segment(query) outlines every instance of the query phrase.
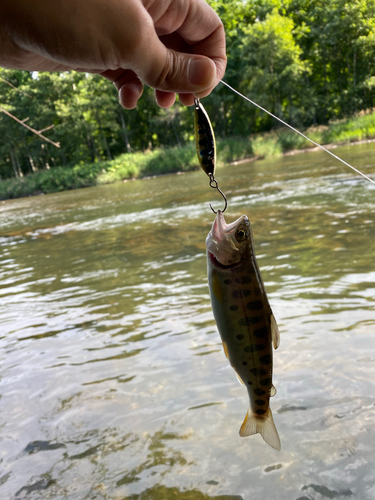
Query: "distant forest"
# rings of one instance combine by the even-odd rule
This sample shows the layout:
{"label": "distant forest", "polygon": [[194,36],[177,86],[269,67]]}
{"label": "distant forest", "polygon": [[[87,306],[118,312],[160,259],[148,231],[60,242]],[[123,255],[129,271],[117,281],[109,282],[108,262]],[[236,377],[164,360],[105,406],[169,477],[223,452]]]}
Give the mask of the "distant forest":
{"label": "distant forest", "polygon": [[[297,127],[325,124],[330,120],[343,118],[362,110],[374,108],[375,92],[375,0],[209,0],[210,4],[219,14],[226,27],[228,64],[225,81],[275,114]],[[76,73],[37,73],[0,69],[0,179],[22,176],[40,169],[74,165],[110,159],[124,153],[157,148],[183,145],[193,140],[193,110],[177,103],[171,109],[162,110],[155,103],[152,89],[146,89],[136,110],[127,111],[120,107],[114,85],[99,76]],[[218,137],[243,136],[270,130],[278,126],[271,118],[242,100],[220,84],[204,102]],[[9,113],[60,145],[60,149],[41,139],[10,117]]]}

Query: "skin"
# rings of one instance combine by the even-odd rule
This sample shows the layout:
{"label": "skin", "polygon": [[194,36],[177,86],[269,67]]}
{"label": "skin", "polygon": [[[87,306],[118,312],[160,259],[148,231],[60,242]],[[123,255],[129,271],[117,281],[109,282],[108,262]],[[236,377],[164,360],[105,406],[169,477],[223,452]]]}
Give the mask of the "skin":
{"label": "skin", "polygon": [[114,83],[119,92],[120,102],[127,109],[135,108],[143,90],[143,83],[154,88],[156,100],[160,107],[169,107],[174,103],[177,92],[183,105],[194,104],[194,97],[206,97],[215,87],[225,73],[226,61],[224,28],[218,16],[203,0],[0,0],[0,66],[7,68],[34,71],[66,71],[73,70],[100,74]]}

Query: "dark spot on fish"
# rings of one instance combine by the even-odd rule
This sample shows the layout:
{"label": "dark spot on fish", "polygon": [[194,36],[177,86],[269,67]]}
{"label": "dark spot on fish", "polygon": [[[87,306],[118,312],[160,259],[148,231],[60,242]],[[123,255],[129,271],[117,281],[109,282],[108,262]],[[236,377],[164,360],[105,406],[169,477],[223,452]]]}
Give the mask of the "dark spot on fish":
{"label": "dark spot on fish", "polygon": [[236,299],[243,297],[246,297],[250,295],[251,294],[251,290],[235,290],[234,292],[233,290],[232,297]]}
{"label": "dark spot on fish", "polygon": [[199,141],[199,145],[201,146],[205,146],[207,142],[206,139],[200,139]]}
{"label": "dark spot on fish", "polygon": [[240,278],[236,278],[235,282],[238,284],[248,284],[252,282],[252,278],[249,276],[241,276]]}
{"label": "dark spot on fish", "polygon": [[263,409],[257,409],[255,412],[256,414],[261,415],[265,414],[267,412]]}
{"label": "dark spot on fish", "polygon": [[230,279],[226,279],[225,281],[224,279],[224,283],[227,285],[230,285],[231,284],[231,280]]}
{"label": "dark spot on fish", "polygon": [[238,323],[241,326],[247,326],[258,323],[259,322],[263,320],[263,318],[259,316],[255,316],[257,317],[245,317],[240,319]]}
{"label": "dark spot on fish", "polygon": [[251,373],[256,376],[263,376],[267,374],[267,370],[266,370],[262,368],[254,368],[250,370],[250,374]]}
{"label": "dark spot on fish", "polygon": [[235,337],[239,340],[243,340],[244,339],[244,335],[242,334],[240,334]]}
{"label": "dark spot on fish", "polygon": [[250,353],[254,352],[258,352],[264,349],[267,346],[264,344],[255,344],[247,346],[244,349],[244,351]]}
{"label": "dark spot on fish", "polygon": [[265,355],[264,355],[259,358],[260,363],[267,365],[271,364],[272,360],[272,356],[269,354]]}
{"label": "dark spot on fish", "polygon": [[203,127],[205,127],[207,124],[205,117],[203,113],[198,113],[198,124]]}
{"label": "dark spot on fish", "polygon": [[265,394],[265,391],[263,389],[257,388],[253,390],[255,391],[254,392],[257,396],[261,396]]}
{"label": "dark spot on fish", "polygon": [[247,365],[247,362],[245,361],[241,363],[245,366]]}
{"label": "dark spot on fish", "polygon": [[264,406],[266,404],[264,400],[258,399],[256,401],[255,399],[255,404],[259,406]]}
{"label": "dark spot on fish", "polygon": [[246,307],[251,310],[261,310],[263,307],[263,302],[259,300],[254,300],[256,301],[252,301],[247,304]]}
{"label": "dark spot on fish", "polygon": [[258,338],[266,338],[269,333],[269,328],[266,326],[263,327],[258,329],[253,332],[254,336]]}
{"label": "dark spot on fish", "polygon": [[230,308],[230,310],[235,311],[237,311],[238,310],[238,306],[236,305],[231,305]]}
{"label": "dark spot on fish", "polygon": [[270,386],[272,382],[272,379],[271,378],[268,378],[261,380],[260,383],[262,386]]}

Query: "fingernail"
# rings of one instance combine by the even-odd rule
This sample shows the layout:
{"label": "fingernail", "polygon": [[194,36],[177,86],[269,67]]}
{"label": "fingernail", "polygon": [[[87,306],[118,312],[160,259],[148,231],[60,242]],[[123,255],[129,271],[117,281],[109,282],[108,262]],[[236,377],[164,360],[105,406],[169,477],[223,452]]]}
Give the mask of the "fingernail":
{"label": "fingernail", "polygon": [[213,80],[215,76],[214,68],[213,67],[213,63],[208,59],[199,58],[195,58],[190,60],[188,74],[189,83],[196,86],[203,87],[208,87]]}

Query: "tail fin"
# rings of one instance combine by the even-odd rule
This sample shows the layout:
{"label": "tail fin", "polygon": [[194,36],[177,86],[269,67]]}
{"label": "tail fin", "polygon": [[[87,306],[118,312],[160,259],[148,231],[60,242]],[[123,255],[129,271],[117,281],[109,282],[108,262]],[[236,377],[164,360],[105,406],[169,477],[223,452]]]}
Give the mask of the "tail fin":
{"label": "tail fin", "polygon": [[240,429],[240,436],[243,437],[255,434],[260,433],[264,440],[268,444],[276,450],[280,451],[281,445],[279,437],[273,419],[272,413],[270,407],[266,414],[260,418],[253,415],[249,409],[243,423]]}

